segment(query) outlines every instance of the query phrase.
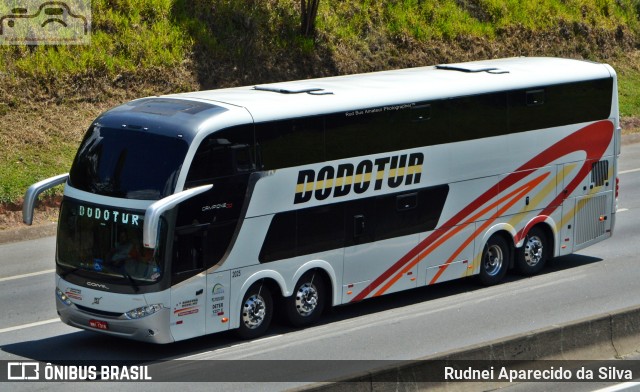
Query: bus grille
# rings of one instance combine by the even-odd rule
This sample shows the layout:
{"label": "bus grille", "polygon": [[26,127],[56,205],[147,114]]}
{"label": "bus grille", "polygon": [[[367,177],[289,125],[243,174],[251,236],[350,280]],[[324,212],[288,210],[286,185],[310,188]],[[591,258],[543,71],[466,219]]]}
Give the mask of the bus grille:
{"label": "bus grille", "polygon": [[600,186],[605,185],[605,183],[608,179],[609,173],[608,169],[609,165],[609,162],[605,160],[599,161],[592,164],[591,177],[591,181],[596,187]]}
{"label": "bus grille", "polygon": [[123,313],[120,313],[103,311],[75,304],[76,307],[83,312],[95,315],[112,318],[117,318],[121,317]]}
{"label": "bus grille", "polygon": [[606,202],[607,196],[604,194],[599,196],[589,197],[579,200],[576,207],[577,208],[576,225],[576,245],[580,245],[597,238],[605,234],[605,227],[606,221],[600,219],[600,217],[605,216],[606,210]]}

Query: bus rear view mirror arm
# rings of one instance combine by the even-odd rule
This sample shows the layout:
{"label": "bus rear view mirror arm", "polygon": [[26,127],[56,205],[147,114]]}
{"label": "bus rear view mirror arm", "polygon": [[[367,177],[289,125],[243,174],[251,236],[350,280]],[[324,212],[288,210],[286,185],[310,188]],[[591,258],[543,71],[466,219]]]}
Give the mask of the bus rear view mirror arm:
{"label": "bus rear view mirror arm", "polygon": [[66,173],[43,180],[34,184],[29,187],[25,194],[23,206],[23,222],[28,225],[31,225],[33,221],[33,213],[38,196],[43,192],[56,186],[65,183],[70,175]]}
{"label": "bus rear view mirror arm", "polygon": [[186,200],[203,193],[213,188],[213,184],[209,184],[186,190],[164,198],[153,203],[146,209],[143,230],[143,245],[147,248],[155,248],[157,244],[158,231],[160,218],[162,214]]}

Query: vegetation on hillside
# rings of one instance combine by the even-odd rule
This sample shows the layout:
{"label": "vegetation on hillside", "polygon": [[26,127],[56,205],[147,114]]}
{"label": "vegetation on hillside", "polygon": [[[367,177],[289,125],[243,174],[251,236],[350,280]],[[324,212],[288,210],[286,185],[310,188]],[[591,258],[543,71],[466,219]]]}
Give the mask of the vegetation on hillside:
{"label": "vegetation on hillside", "polygon": [[640,119],[640,0],[541,0],[534,2],[513,0],[398,0],[385,2],[372,0],[320,1],[314,34],[302,34],[300,0],[93,0],[91,46],[0,46],[0,203],[17,202],[28,185],[37,180],[67,171],[82,133],[96,115],[114,105],[140,96],[340,74],[505,56],[538,55],[582,58],[611,63],[620,73],[621,115]]}

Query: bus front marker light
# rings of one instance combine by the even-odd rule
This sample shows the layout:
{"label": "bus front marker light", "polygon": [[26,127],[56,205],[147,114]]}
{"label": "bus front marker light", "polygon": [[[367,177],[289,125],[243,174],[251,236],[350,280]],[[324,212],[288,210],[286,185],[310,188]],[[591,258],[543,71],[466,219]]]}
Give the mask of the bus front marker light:
{"label": "bus front marker light", "polygon": [[71,306],[72,304],[71,300],[58,288],[56,288],[56,295],[60,301],[64,304],[68,306]]}

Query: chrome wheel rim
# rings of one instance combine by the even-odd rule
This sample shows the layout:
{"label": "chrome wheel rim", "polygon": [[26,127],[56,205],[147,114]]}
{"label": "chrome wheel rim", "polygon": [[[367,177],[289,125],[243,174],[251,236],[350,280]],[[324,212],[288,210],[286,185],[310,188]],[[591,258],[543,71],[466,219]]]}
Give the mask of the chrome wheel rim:
{"label": "chrome wheel rim", "polygon": [[542,242],[540,238],[536,236],[530,236],[527,240],[524,246],[524,259],[526,263],[530,266],[534,266],[538,264],[542,260],[543,252],[543,246]]}
{"label": "chrome wheel rim", "polygon": [[492,245],[488,247],[484,256],[483,265],[486,273],[491,276],[498,275],[502,267],[504,260],[504,255],[503,251],[501,247],[497,245]]}
{"label": "chrome wheel rim", "polygon": [[314,311],[317,306],[318,302],[318,293],[315,287],[312,283],[307,282],[300,286],[296,294],[295,304],[297,312],[302,316],[308,316]]}
{"label": "chrome wheel rim", "polygon": [[243,306],[242,319],[245,326],[250,329],[255,329],[259,327],[263,322],[265,318],[266,314],[266,308],[264,300],[259,294],[255,294],[247,298]]}

